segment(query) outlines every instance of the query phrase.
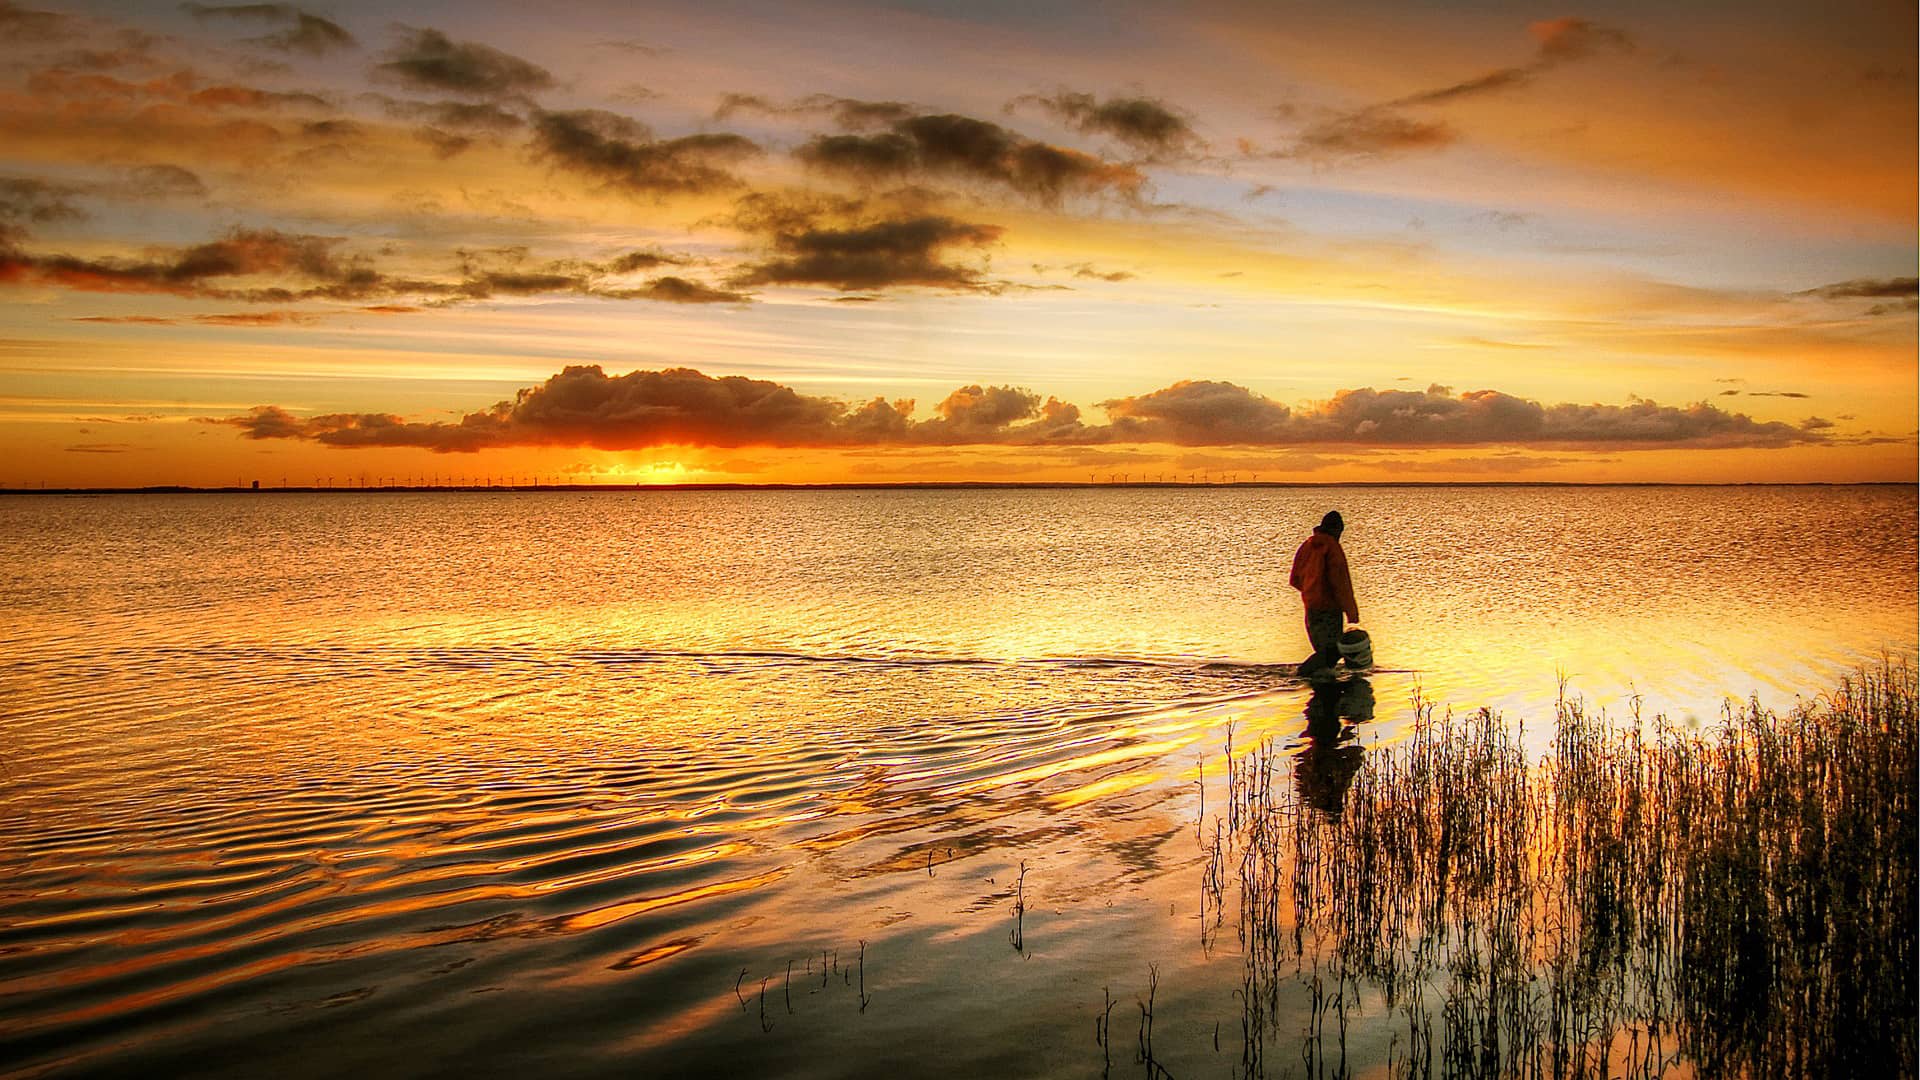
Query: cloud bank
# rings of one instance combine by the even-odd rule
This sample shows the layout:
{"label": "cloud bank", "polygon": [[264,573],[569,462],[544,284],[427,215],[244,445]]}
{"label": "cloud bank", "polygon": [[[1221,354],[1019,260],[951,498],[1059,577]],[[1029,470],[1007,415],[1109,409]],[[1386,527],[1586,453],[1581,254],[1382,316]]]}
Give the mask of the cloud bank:
{"label": "cloud bank", "polygon": [[273,404],[206,422],[237,428],[249,440],[298,439],[335,447],[413,447],[448,453],[518,446],[580,446],[619,451],[657,446],[831,448],[882,446],[1081,446],[1148,443],[1195,447],[1365,446],[1388,447],[1528,446],[1585,449],[1778,447],[1827,441],[1827,422],[1813,417],[1799,425],[1759,420],[1702,402],[1676,407],[1636,398],[1625,404],[1544,404],[1489,389],[1460,393],[1435,385],[1422,392],[1365,388],[1339,391],[1331,400],[1295,409],[1229,382],[1182,381],[1151,393],[1103,401],[1109,424],[1086,424],[1077,406],[1018,387],[971,385],[955,390],[919,421],[911,399],[854,402],[803,393],[776,382],[736,376],[715,377],[684,367],[609,376],[597,366],[574,366],[489,408],[453,421],[411,421],[393,414],[331,414],[301,417]]}
{"label": "cloud bank", "polygon": [[[0,286],[46,285],[81,292],[166,295],[195,299],[283,304],[311,301],[364,302],[404,298],[444,305],[508,296],[565,294],[615,300],[653,300],[680,303],[746,302],[749,295],[671,274],[636,283],[627,275],[686,260],[657,251],[629,252],[603,263],[576,259],[528,263],[524,248],[460,253],[452,275],[428,277],[391,274],[379,268],[371,256],[344,250],[344,238],[261,229],[233,229],[217,240],[135,259],[28,253],[13,244],[8,232],[12,220],[69,212],[61,194],[27,186],[15,191],[0,183]],[[185,179],[166,175],[177,188]]]}

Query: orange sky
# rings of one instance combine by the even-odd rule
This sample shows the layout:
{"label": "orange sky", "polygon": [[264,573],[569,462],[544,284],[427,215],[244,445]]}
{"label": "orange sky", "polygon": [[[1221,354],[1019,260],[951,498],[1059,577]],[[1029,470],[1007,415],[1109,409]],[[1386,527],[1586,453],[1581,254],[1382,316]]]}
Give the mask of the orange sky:
{"label": "orange sky", "polygon": [[10,487],[501,476],[587,481],[1075,480],[1200,474],[1279,480],[1910,481],[1916,478],[1915,28],[1912,7],[1610,6],[1521,14],[1383,3],[1310,13],[1253,5],[699,5],[578,5],[529,17],[521,5],[426,6],[395,25],[386,8],[192,5],[129,14],[106,4],[0,4],[0,484]]}

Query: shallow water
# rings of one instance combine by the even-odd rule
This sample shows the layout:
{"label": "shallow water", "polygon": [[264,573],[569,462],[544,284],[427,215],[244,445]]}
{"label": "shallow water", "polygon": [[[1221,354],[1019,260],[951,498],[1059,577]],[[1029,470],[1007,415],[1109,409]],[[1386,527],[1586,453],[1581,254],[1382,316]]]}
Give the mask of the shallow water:
{"label": "shallow water", "polygon": [[[1116,1066],[1128,1064],[1150,965],[1158,971],[1155,1050],[1176,1075],[1238,1062],[1237,960],[1200,947],[1197,822],[1227,739],[1299,741],[1308,711],[1358,721],[1345,748],[1308,755],[1316,792],[1334,797],[1369,749],[1402,734],[1412,693],[1463,707],[1494,706],[1544,738],[1560,676],[1592,703],[1713,721],[1726,694],[1787,706],[1861,663],[1915,650],[1915,494],[1909,487],[492,493],[26,498],[0,504],[0,1065],[28,1072],[189,1070],[233,1075],[446,1072],[874,1074],[891,1071],[1084,1075],[1102,1066],[1091,1023],[1112,990]],[[1350,523],[1344,540],[1381,671],[1314,695],[1285,671],[1306,646],[1285,569],[1305,529],[1336,504]]]}

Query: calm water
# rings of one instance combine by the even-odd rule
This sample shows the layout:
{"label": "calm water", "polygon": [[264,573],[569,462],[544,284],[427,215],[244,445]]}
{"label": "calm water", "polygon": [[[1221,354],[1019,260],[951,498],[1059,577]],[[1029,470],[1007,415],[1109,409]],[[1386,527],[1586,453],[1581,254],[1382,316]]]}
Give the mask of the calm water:
{"label": "calm water", "polygon": [[[0,499],[0,1071],[321,1075],[374,1073],[1091,1075],[1102,1068],[1092,1022],[1112,992],[1115,1068],[1128,1068],[1150,967],[1157,975],[1155,1053],[1177,1074],[1230,1072],[1240,1057],[1234,945],[1201,948],[1198,823],[1228,739],[1299,744],[1309,711],[1354,721],[1318,796],[1404,731],[1412,693],[1467,709],[1490,704],[1543,738],[1560,677],[1590,702],[1713,721],[1726,694],[1787,706],[1861,663],[1916,646],[1916,493],[1913,489],[1467,489],[296,495]],[[1381,671],[1310,695],[1284,668],[1307,651],[1286,572],[1293,548],[1327,507],[1341,508],[1363,616]]]}

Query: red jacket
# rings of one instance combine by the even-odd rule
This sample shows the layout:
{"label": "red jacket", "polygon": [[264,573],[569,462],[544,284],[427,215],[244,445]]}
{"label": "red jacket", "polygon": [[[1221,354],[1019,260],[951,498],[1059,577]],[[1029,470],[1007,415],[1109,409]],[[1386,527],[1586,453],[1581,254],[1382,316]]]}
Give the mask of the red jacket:
{"label": "red jacket", "polygon": [[1343,610],[1350,621],[1358,622],[1359,617],[1346,558],[1338,540],[1328,533],[1316,529],[1297,551],[1293,562],[1289,584],[1300,591],[1306,610]]}

